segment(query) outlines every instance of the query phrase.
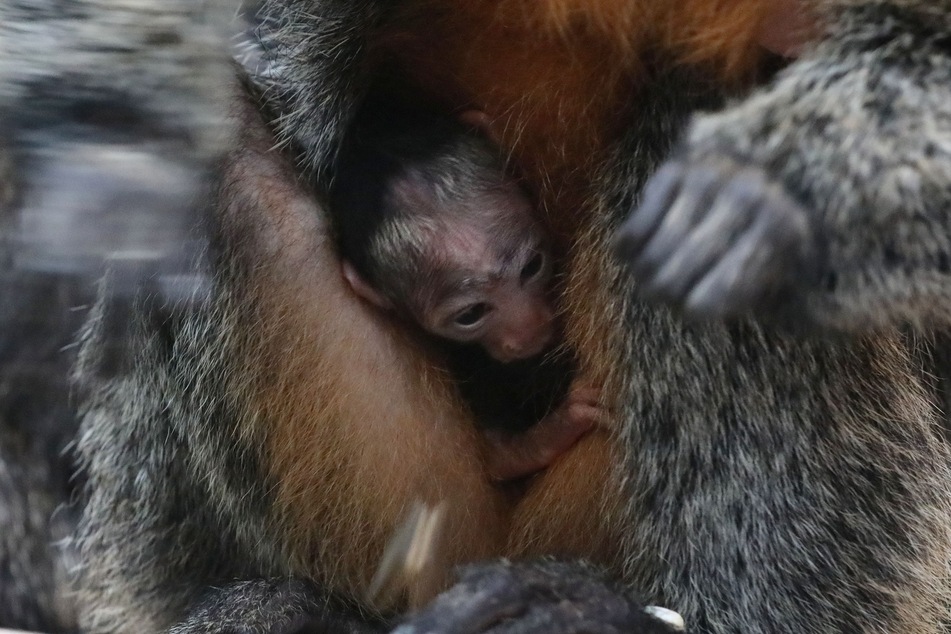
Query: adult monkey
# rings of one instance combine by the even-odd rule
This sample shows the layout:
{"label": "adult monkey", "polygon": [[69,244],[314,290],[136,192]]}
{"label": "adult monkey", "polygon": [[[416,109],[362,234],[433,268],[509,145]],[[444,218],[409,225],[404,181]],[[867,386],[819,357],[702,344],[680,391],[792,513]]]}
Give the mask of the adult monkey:
{"label": "adult monkey", "polygon": [[[303,168],[325,177],[353,107],[374,80],[374,61],[396,57],[398,81],[451,109],[475,105],[497,119],[498,135],[548,211],[566,246],[569,335],[583,360],[617,396],[618,434],[625,454],[623,498],[614,482],[592,487],[589,477],[614,460],[609,434],[591,435],[529,487],[498,541],[462,537],[449,562],[494,553],[591,555],[617,567],[627,584],[684,613],[697,631],[936,631],[946,608],[945,574],[949,553],[946,449],[933,431],[934,411],[906,340],[893,324],[841,339],[799,339],[756,325],[686,327],[664,310],[620,301],[628,281],[610,265],[605,246],[615,211],[625,211],[689,111],[718,101],[757,67],[758,2],[613,3],[576,5],[552,0],[528,5],[486,2],[274,4],[269,80],[279,129],[306,152]],[[219,294],[210,310],[186,316],[147,339],[139,375],[106,386],[90,404],[82,446],[93,485],[84,531],[86,623],[101,630],[161,628],[189,613],[177,631],[292,629],[303,622],[345,630],[368,626],[361,614],[324,601],[324,591],[356,599],[389,529],[414,495],[478,500],[484,511],[451,520],[462,531],[473,517],[495,527],[499,503],[491,490],[471,490],[479,465],[419,464],[420,448],[392,442],[385,425],[367,430],[365,413],[346,395],[365,386],[367,372],[391,380],[385,396],[404,397],[393,420],[465,461],[474,449],[443,385],[406,378],[421,360],[413,345],[366,314],[331,281],[334,261],[322,246],[317,207],[293,187],[293,170],[266,151],[271,141],[245,112],[245,136],[225,184],[220,226]],[[922,106],[944,134],[945,87],[928,76],[946,68],[947,4],[852,2],[816,2],[827,41],[783,72],[837,98],[839,121],[870,121],[865,105],[880,103],[892,81],[928,95]],[[565,614],[545,602],[592,581],[584,567],[488,566],[436,603],[416,624],[456,630],[552,631],[552,617],[566,630],[610,621],[605,601]],[[919,170],[922,198],[940,209],[947,183],[939,143]],[[593,514],[575,502],[592,499],[624,501],[623,512],[603,514],[594,536],[573,528]],[[814,95],[781,90],[782,78],[767,93],[812,123]],[[851,86],[866,98],[844,99],[837,91],[842,69],[889,79]],[[338,340],[340,319],[357,345],[359,376],[318,372],[354,364]],[[398,454],[380,485],[381,446]],[[480,595],[503,607],[487,623]],[[424,489],[420,472],[443,474],[435,489]],[[791,151],[786,164],[825,170]],[[374,414],[384,409],[363,390],[359,397]],[[421,412],[445,425],[411,425]],[[286,575],[306,577],[321,587],[281,580]],[[869,239],[859,222],[845,238]],[[459,599],[470,612],[441,609]],[[812,84],[810,70],[830,81]],[[316,350],[316,363],[299,352]]]}

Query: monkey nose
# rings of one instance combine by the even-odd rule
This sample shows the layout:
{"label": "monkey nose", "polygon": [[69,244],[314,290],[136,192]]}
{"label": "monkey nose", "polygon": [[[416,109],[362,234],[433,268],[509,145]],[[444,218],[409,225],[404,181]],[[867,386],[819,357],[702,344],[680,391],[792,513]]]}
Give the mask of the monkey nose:
{"label": "monkey nose", "polygon": [[544,351],[553,339],[554,331],[553,325],[549,322],[536,324],[533,328],[527,328],[530,334],[524,332],[508,337],[502,341],[502,349],[508,360],[514,360],[530,358]]}

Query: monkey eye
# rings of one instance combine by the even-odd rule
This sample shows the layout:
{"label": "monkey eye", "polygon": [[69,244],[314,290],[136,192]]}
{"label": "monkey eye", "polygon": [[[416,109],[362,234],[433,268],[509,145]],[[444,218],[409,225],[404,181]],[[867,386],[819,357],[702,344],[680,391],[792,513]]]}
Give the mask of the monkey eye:
{"label": "monkey eye", "polygon": [[489,310],[488,304],[484,302],[480,302],[469,307],[457,315],[454,320],[455,324],[462,327],[470,327],[475,325],[482,320]]}
{"label": "monkey eye", "polygon": [[526,282],[538,275],[541,271],[545,262],[545,258],[544,254],[540,252],[536,252],[534,256],[526,263],[520,273],[520,279],[522,283]]}

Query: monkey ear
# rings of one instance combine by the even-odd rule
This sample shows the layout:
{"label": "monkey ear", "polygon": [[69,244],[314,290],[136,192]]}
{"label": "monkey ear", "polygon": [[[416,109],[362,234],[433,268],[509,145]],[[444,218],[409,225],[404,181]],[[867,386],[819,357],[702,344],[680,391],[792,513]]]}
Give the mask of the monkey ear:
{"label": "monkey ear", "polygon": [[342,263],[342,272],[344,277],[356,295],[384,310],[391,310],[393,306],[391,301],[378,292],[372,286],[368,284],[349,261],[345,260]]}

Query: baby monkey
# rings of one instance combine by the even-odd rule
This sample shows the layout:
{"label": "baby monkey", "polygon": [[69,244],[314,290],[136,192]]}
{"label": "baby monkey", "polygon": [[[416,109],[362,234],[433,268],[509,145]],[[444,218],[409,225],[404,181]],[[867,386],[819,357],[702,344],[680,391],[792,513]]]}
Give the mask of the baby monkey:
{"label": "baby monkey", "polygon": [[[446,343],[450,365],[462,393],[485,431],[490,446],[489,475],[498,480],[514,480],[544,469],[588,431],[600,419],[599,391],[573,379],[573,361],[557,347],[559,336],[552,299],[553,265],[547,233],[535,217],[533,206],[519,183],[507,173],[497,149],[471,127],[454,119],[421,112],[393,112],[360,118],[369,124],[356,126],[340,158],[329,198],[342,252],[344,276],[356,294],[380,308],[396,313]],[[468,113],[469,121],[479,121],[479,113]]]}

